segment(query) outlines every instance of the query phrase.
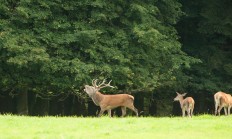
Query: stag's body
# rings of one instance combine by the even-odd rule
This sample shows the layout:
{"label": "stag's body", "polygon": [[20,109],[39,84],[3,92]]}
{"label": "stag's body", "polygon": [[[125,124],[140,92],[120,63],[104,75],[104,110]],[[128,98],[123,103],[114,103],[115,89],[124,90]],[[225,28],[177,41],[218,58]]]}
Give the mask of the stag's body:
{"label": "stag's body", "polygon": [[178,101],[180,102],[180,106],[182,110],[182,117],[186,116],[185,115],[185,112],[186,110],[189,117],[191,116],[192,118],[194,107],[195,102],[194,99],[192,97],[188,97],[184,99],[184,97],[186,94],[187,93],[181,94],[180,94],[176,92],[177,94],[176,98],[174,98],[174,101]]}
{"label": "stag's body", "polygon": [[[103,83],[100,85],[96,85],[96,80],[95,83],[93,81],[93,86],[85,85],[85,91],[92,99],[94,103],[98,106],[100,106],[101,109],[98,115],[99,116],[101,116],[107,109],[108,113],[108,114],[111,118],[111,109],[118,108],[116,107],[121,107],[122,112],[122,116],[125,116],[126,114],[126,108],[128,108],[132,110],[136,113],[136,116],[138,116],[138,111],[134,106],[134,98],[132,95],[124,94],[109,95],[105,95],[99,92],[100,89],[107,86],[111,87],[113,87],[109,85],[110,81],[108,84],[104,84],[104,80]],[[102,87],[101,85],[106,85]]]}
{"label": "stag's body", "polygon": [[[220,112],[223,107],[224,109],[225,115],[230,115],[230,110],[232,106],[232,99],[231,95],[220,91],[214,94],[215,110],[215,115],[217,115],[217,113],[220,117]],[[227,110],[228,108],[228,114],[227,112],[226,108]]]}

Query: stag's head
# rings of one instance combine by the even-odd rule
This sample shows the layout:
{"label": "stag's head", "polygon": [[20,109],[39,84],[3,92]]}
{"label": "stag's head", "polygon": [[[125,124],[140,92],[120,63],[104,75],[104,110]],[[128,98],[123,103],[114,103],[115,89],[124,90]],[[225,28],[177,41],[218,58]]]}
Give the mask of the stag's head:
{"label": "stag's head", "polygon": [[183,97],[188,93],[181,94],[177,92],[176,91],[177,95],[174,99],[174,101],[178,101],[183,99]]}
{"label": "stag's head", "polygon": [[106,83],[106,79],[104,79],[101,83],[97,84],[98,79],[97,81],[97,79],[93,79],[92,82],[92,86],[88,85],[85,85],[85,87],[84,91],[91,97],[98,91],[103,88],[105,87],[109,87],[114,88],[114,87],[110,85],[110,84],[112,80],[107,83],[106,85],[105,81]]}
{"label": "stag's head", "polygon": [[95,87],[87,85],[85,85],[85,87],[84,91],[91,97],[98,91]]}

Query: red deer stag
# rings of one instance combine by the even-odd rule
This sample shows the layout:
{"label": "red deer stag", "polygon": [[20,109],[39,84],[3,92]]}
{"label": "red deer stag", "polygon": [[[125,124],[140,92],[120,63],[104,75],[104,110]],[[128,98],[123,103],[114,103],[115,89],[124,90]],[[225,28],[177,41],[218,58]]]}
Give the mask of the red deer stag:
{"label": "red deer stag", "polygon": [[180,106],[182,110],[182,117],[186,116],[185,115],[185,112],[186,110],[189,117],[191,116],[191,118],[193,113],[194,107],[194,103],[195,105],[194,99],[192,97],[188,97],[184,99],[184,96],[188,93],[181,94],[177,92],[176,91],[177,95],[174,99],[174,101],[178,101],[180,102]]}
{"label": "red deer stag", "polygon": [[[214,94],[215,110],[215,115],[219,114],[218,115],[220,116],[221,109],[224,108],[225,115],[230,115],[230,110],[232,106],[232,99],[231,95],[220,91]],[[226,109],[226,108],[228,109],[228,114]]]}
{"label": "red deer stag", "polygon": [[108,84],[104,83],[107,81],[105,79],[100,83],[97,85],[97,79],[93,79],[95,80],[92,80],[92,86],[88,85],[85,85],[85,89],[84,90],[92,99],[94,103],[98,106],[100,106],[101,109],[98,115],[100,117],[107,109],[108,113],[108,114],[111,118],[111,109],[122,106],[121,107],[122,113],[122,117],[126,115],[126,108],[128,108],[135,112],[137,117],[138,115],[138,111],[134,106],[134,97],[130,95],[126,94],[125,94],[105,95],[99,92],[101,88],[108,87],[114,88],[114,87],[110,85],[110,84],[112,80],[107,83]]}

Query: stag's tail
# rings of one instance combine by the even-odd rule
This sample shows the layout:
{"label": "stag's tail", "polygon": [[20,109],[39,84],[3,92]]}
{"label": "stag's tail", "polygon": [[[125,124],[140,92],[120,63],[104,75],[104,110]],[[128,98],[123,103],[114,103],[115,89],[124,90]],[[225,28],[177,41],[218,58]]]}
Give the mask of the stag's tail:
{"label": "stag's tail", "polygon": [[130,99],[131,98],[134,102],[134,97],[132,95],[128,95]]}
{"label": "stag's tail", "polygon": [[218,113],[218,107],[220,106],[221,102],[221,95],[218,94],[220,93],[216,93],[215,95],[214,93],[214,97],[215,111],[215,115],[219,114]]}
{"label": "stag's tail", "polygon": [[217,95],[214,95],[214,101],[215,105],[219,105],[221,101],[221,97]]}

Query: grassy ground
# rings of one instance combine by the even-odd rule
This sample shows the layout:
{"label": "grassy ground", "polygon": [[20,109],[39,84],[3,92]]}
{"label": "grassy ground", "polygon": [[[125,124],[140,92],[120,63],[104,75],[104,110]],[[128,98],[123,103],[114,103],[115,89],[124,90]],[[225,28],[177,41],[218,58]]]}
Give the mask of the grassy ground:
{"label": "grassy ground", "polygon": [[96,138],[103,139],[105,138],[110,139],[149,139],[153,138],[162,139],[219,139],[232,139],[232,116],[225,116],[217,117],[209,115],[195,116],[191,119],[192,118],[186,118],[176,117],[172,118],[166,117],[160,118],[154,117],[138,118],[134,117],[116,118],[110,118],[106,117],[96,118],[91,117],[87,118],[73,117],[28,117],[20,116],[4,115],[0,115],[0,139],[98,139]]}

